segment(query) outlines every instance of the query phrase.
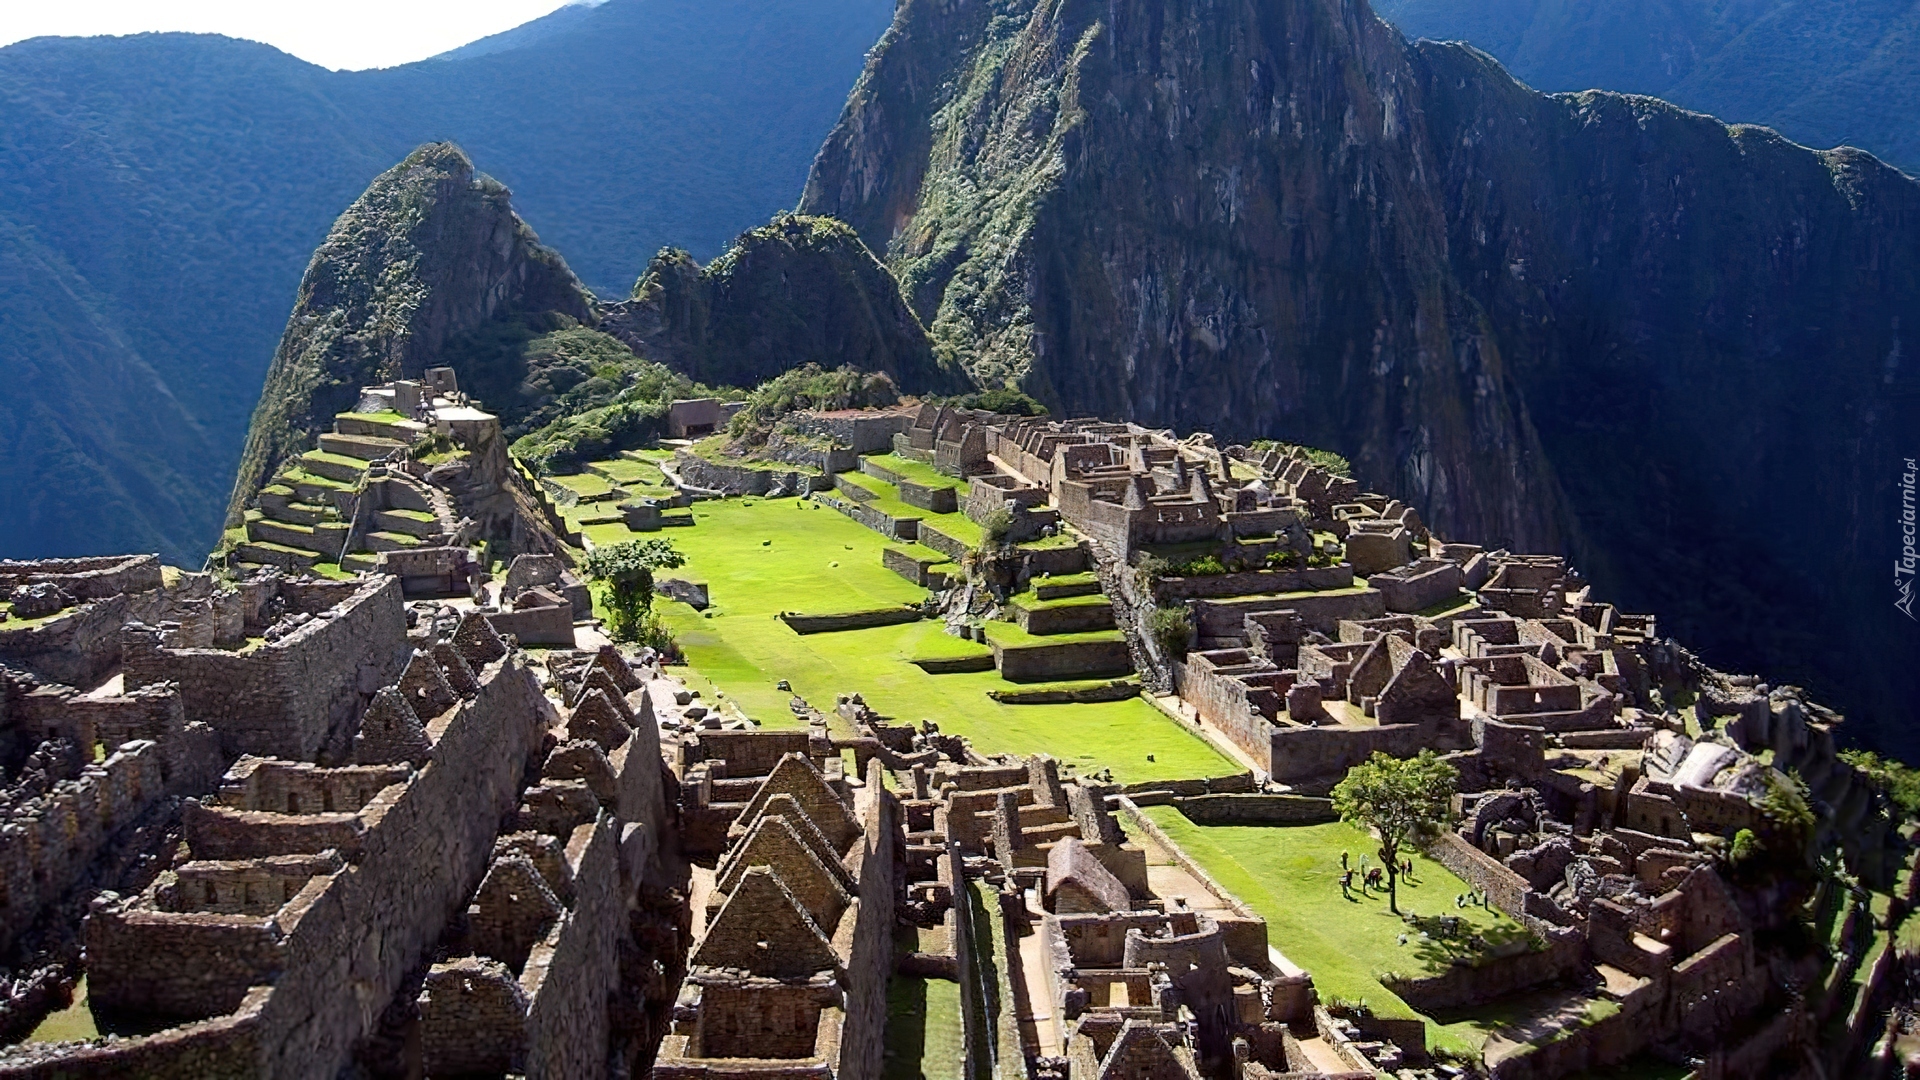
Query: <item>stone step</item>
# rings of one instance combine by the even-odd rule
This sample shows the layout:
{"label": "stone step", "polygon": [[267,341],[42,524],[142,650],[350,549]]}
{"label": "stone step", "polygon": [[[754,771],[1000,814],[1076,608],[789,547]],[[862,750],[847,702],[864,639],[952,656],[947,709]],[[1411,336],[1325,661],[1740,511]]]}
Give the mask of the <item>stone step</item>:
{"label": "stone step", "polygon": [[393,439],[364,435],[333,433],[322,433],[318,439],[320,451],[368,461],[382,459],[397,450],[405,449],[406,444]]}
{"label": "stone step", "polygon": [[348,485],[357,485],[365,471],[365,462],[345,456],[336,455],[323,451],[310,451],[300,456],[299,465],[304,471]]}
{"label": "stone step", "polygon": [[1070,598],[1067,602],[1037,602],[1031,607],[1018,602],[1013,603],[1017,624],[1028,633],[1037,636],[1080,633],[1116,629],[1114,609],[1104,596]]}
{"label": "stone step", "polygon": [[371,552],[360,551],[349,553],[341,558],[340,565],[343,570],[349,572],[371,572],[376,569],[378,562],[378,555]]}
{"label": "stone step", "polygon": [[1058,643],[1028,638],[1026,643],[1009,645],[997,641],[991,642],[996,667],[1002,678],[1010,682],[1053,682],[1123,676],[1133,673],[1132,661],[1125,639],[1117,633],[1094,639],[1069,639]]}
{"label": "stone step", "polygon": [[236,546],[234,554],[243,562],[275,567],[290,573],[300,573],[308,571],[316,564],[325,560],[319,553],[277,544],[248,542]]}
{"label": "stone step", "polygon": [[295,501],[312,505],[330,505],[338,509],[337,496],[351,493],[352,485],[320,477],[304,476],[300,478],[283,478],[282,483],[293,490]]}
{"label": "stone step", "polygon": [[324,505],[272,498],[263,492],[259,505],[267,518],[280,522],[312,527],[321,524],[341,521],[340,515],[329,499]]}
{"label": "stone step", "polygon": [[388,509],[376,511],[373,516],[373,526],[376,530],[407,535],[423,539],[444,535],[439,520],[433,515],[424,511]]}
{"label": "stone step", "polygon": [[406,550],[416,547],[425,546],[419,538],[401,533],[377,531],[366,534],[364,541],[367,551],[380,552]]}
{"label": "stone step", "polygon": [[335,419],[335,430],[337,434],[382,438],[411,444],[419,439],[427,431],[427,426],[417,421],[396,418],[384,419],[368,414],[338,414]]}
{"label": "stone step", "polygon": [[1095,580],[1072,580],[1056,583],[1036,579],[1032,585],[1037,598],[1043,601],[1098,594],[1102,591],[1099,581]]}
{"label": "stone step", "polygon": [[434,512],[435,508],[431,495],[432,489],[390,472],[386,475],[372,478],[367,482],[367,492],[376,499],[376,504],[396,509]]}

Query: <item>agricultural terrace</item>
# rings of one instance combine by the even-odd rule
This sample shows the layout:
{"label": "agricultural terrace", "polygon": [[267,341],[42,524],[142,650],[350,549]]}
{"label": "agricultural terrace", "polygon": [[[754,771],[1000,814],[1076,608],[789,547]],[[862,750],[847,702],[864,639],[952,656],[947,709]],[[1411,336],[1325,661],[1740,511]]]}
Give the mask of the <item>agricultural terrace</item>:
{"label": "agricultural terrace", "polygon": [[[934,721],[944,732],[966,736],[981,753],[1048,754],[1084,770],[1109,766],[1120,783],[1233,774],[1237,767],[1140,698],[1087,704],[1004,705],[988,697],[988,691],[1016,688],[993,670],[932,675],[911,663],[924,658],[987,657],[988,647],[951,636],[937,620],[801,636],[776,617],[781,611],[832,614],[918,603],[930,594],[882,565],[884,538],[841,514],[809,500],[734,498],[695,503],[692,526],[646,535],[668,537],[689,559],[674,575],[707,583],[712,605],[705,613],[664,597],[655,602],[689,660],[692,685],[716,689],[768,728],[797,724],[788,705],[794,693],[830,713],[837,693],[860,692],[874,709],[905,722]],[[586,535],[597,545],[632,538],[622,524],[592,525]],[[1025,639],[1012,624],[992,624],[995,638]],[[790,682],[792,693],[775,688],[781,679]]]}
{"label": "agricultural terrace", "polygon": [[[1454,901],[1470,888],[1439,863],[1414,853],[1415,875],[1399,883],[1400,910],[1420,918],[1459,917],[1465,925],[1457,939],[1426,938],[1390,912],[1384,891],[1342,893],[1339,883],[1343,850],[1356,868],[1362,855],[1378,866],[1377,845],[1365,831],[1344,823],[1282,827],[1194,825],[1172,806],[1144,807],[1143,812],[1221,884],[1267,920],[1270,944],[1291,962],[1311,972],[1322,1000],[1363,1003],[1377,1015],[1405,1018],[1420,1017],[1381,983],[1385,972],[1417,977],[1443,973],[1457,955],[1471,959],[1467,938],[1477,932],[1491,948],[1526,935],[1524,929],[1497,911],[1470,905],[1461,910]],[[1476,1052],[1494,1031],[1524,1016],[1536,1002],[1527,997],[1459,1015],[1426,1018],[1430,1045],[1459,1052]]]}

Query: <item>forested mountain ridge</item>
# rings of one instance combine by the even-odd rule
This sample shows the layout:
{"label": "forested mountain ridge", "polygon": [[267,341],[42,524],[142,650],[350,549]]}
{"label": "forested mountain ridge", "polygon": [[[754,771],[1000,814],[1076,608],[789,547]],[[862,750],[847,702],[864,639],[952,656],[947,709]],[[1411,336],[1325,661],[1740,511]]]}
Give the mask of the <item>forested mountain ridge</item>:
{"label": "forested mountain ridge", "polygon": [[309,256],[368,181],[426,140],[457,138],[512,190],[514,203],[598,291],[623,297],[658,249],[675,244],[705,260],[794,200],[812,156],[892,11],[886,0],[616,0],[566,14],[570,25],[516,48],[368,72],[330,72],[260,45],[202,34],[30,40],[0,50],[0,302],[1,474],[14,481],[0,487],[0,552],[18,556],[154,549],[193,565],[214,542],[248,423]]}
{"label": "forested mountain ridge", "polygon": [[1902,650],[1920,636],[1894,608],[1885,570],[1897,550],[1894,485],[1920,403],[1920,375],[1901,356],[1920,298],[1920,185],[1860,151],[1812,153],[1760,128],[1732,127],[1652,99],[1601,93],[1544,97],[1469,48],[1407,41],[1358,1],[906,0],[814,167],[801,210],[846,219],[887,259],[940,348],[961,356],[984,383],[1011,379],[1066,414],[1113,416],[1238,439],[1276,437],[1342,452],[1368,485],[1410,499],[1448,537],[1574,555],[1608,597],[1661,615],[1662,625],[1724,667],[1767,671],[1882,720],[1911,717],[1920,686]]}

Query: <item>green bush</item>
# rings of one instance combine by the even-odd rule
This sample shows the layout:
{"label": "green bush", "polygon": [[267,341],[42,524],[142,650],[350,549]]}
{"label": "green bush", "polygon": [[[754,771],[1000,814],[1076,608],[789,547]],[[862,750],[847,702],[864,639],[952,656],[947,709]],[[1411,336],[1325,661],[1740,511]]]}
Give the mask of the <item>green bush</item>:
{"label": "green bush", "polygon": [[1169,576],[1184,577],[1214,576],[1229,573],[1229,568],[1216,556],[1207,554],[1170,569]]}
{"label": "green bush", "polygon": [[1337,477],[1352,478],[1352,468],[1349,460],[1334,452],[1276,440],[1262,439],[1249,443],[1249,449],[1263,454],[1270,450],[1278,450],[1283,453],[1297,451],[1313,465],[1322,468]]}
{"label": "green bush", "polygon": [[[583,567],[588,576],[605,584],[609,636],[620,642],[642,642],[642,636],[650,632],[657,634],[663,630],[652,617],[651,604],[654,593],[653,570],[683,566],[686,560],[666,539],[652,539],[643,541],[630,541],[596,549],[584,560]],[[650,630],[649,621],[656,623]]]}
{"label": "green bush", "polygon": [[1839,755],[1843,761],[1863,773],[1872,785],[1886,796],[1887,800],[1908,820],[1920,816],[1920,770],[1893,759],[1881,757],[1871,751],[1847,750]]}
{"label": "green bush", "polygon": [[992,512],[982,524],[984,539],[988,542],[997,545],[1003,543],[1012,529],[1014,519],[1010,510],[1003,507]]}
{"label": "green bush", "polygon": [[1149,631],[1154,640],[1169,656],[1177,658],[1185,656],[1192,641],[1194,630],[1191,614],[1186,607],[1158,607],[1149,616]]}
{"label": "green bush", "polygon": [[808,409],[831,410],[883,407],[898,404],[898,392],[890,376],[882,372],[864,372],[847,364],[830,372],[814,362],[786,371],[748,394],[746,406],[729,421],[729,433],[737,439],[766,431],[781,417],[791,412]]}
{"label": "green bush", "polygon": [[1024,416],[1047,416],[1049,409],[1024,392],[1012,387],[1003,388],[981,391],[943,400],[942,403],[970,409],[977,409],[1005,415]]}

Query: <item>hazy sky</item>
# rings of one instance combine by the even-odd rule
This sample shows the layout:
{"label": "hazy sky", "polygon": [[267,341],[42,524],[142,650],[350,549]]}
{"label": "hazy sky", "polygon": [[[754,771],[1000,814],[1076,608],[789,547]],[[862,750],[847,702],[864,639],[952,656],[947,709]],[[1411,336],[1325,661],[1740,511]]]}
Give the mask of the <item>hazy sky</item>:
{"label": "hazy sky", "polygon": [[42,35],[117,35],[156,31],[208,32],[264,42],[310,62],[338,70],[386,67],[421,59],[515,26],[565,6],[566,0],[0,0],[0,46]]}

